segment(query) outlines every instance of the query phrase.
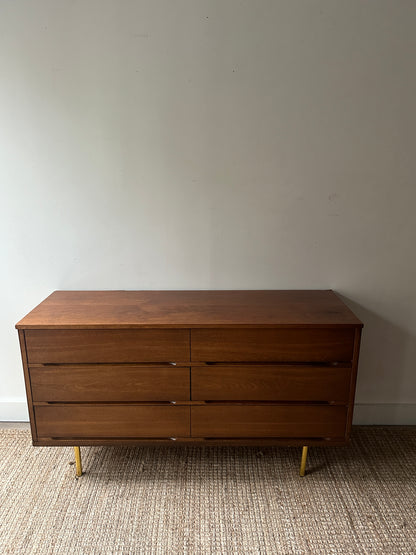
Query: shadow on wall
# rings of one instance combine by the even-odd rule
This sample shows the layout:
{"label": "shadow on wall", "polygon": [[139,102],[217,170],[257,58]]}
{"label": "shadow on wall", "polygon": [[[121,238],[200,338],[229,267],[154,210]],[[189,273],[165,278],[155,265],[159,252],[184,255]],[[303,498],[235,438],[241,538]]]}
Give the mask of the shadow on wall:
{"label": "shadow on wall", "polygon": [[[412,384],[406,384],[409,378],[406,374],[407,361],[412,352],[416,354],[416,337],[400,327],[390,322],[347,297],[337,293],[339,296],[364,324],[361,345],[357,386],[356,403],[382,404],[391,405],[390,409],[397,412],[400,404],[410,403],[403,398],[403,394]],[[400,419],[400,414],[392,414],[389,410],[389,419],[396,417]]]}

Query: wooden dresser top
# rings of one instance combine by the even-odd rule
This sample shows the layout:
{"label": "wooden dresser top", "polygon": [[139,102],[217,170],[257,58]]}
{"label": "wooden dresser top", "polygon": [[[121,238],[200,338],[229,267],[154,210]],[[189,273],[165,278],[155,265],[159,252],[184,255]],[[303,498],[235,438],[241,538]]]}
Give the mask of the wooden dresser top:
{"label": "wooden dresser top", "polygon": [[261,327],[269,328],[290,327],[362,327],[362,323],[332,290],[233,290],[231,291],[55,291],[25,317],[16,324],[17,329],[35,329],[148,328],[188,328]]}

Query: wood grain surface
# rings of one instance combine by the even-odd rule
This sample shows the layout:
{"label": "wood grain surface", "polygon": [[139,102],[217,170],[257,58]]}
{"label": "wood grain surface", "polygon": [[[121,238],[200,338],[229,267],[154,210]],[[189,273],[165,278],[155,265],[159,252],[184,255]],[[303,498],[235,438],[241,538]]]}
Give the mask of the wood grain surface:
{"label": "wood grain surface", "polygon": [[190,408],[185,406],[173,406],[109,405],[83,405],[71,404],[69,405],[57,405],[35,406],[35,413],[39,438],[47,437],[54,438],[63,438],[67,437],[76,438],[136,438],[140,437],[155,438],[182,436],[190,436]]}
{"label": "wood grain surface", "polygon": [[304,437],[341,437],[345,436],[346,418],[346,406],[270,405],[233,405],[229,406],[212,404],[204,406],[191,406],[191,436],[196,437],[285,437],[289,438]]}
{"label": "wood grain surface", "polygon": [[29,364],[38,363],[116,363],[139,362],[170,362],[178,360],[189,360],[190,356],[189,347],[189,332],[185,330],[173,329],[160,330],[156,329],[111,330],[107,329],[94,330],[60,329],[48,329],[44,330],[33,329],[25,331],[28,360]]}
{"label": "wood grain surface", "polygon": [[293,365],[286,366],[262,365],[236,365],[232,366],[214,365],[205,367],[192,367],[192,387],[191,396],[192,400],[218,400],[227,401],[246,400],[269,401],[273,400],[282,401],[325,401],[348,402],[351,370],[350,366],[340,367],[305,365],[301,366]]}
{"label": "wood grain surface", "polygon": [[291,290],[261,290],[237,291],[57,291],[53,293],[18,323],[15,327],[24,329],[37,328],[102,328],[165,327],[182,328],[205,327],[302,327],[361,326],[362,324],[345,304],[330,290],[295,291]]}
{"label": "wood grain surface", "polygon": [[174,401],[190,399],[190,369],[167,366],[163,367],[153,366],[103,365],[70,365],[58,366],[30,367],[30,380],[32,388],[33,402],[113,402]]}
{"label": "wood grain surface", "polygon": [[267,361],[276,362],[312,362],[351,361],[353,354],[354,329],[350,328],[335,329],[331,328],[304,329],[298,328],[284,329],[191,329],[191,344],[192,360],[198,361],[227,362],[237,361],[246,362],[250,361],[257,362]]}
{"label": "wood grain surface", "polygon": [[20,341],[34,445],[107,445],[120,443],[153,442],[164,445],[173,443],[220,444],[344,444],[349,440],[362,324],[332,291],[59,291],[54,293],[18,323]]}

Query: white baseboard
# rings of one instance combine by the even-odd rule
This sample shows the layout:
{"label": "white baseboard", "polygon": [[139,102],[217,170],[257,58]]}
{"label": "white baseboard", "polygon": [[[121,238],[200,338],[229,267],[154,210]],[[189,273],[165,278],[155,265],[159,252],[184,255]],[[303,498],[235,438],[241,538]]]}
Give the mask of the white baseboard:
{"label": "white baseboard", "polygon": [[19,422],[28,422],[29,418],[26,399],[24,398],[4,398],[0,400],[0,421]]}
{"label": "white baseboard", "polygon": [[411,403],[407,404],[401,403],[391,403],[393,404],[381,403],[368,404],[362,403],[357,403],[354,408],[354,413],[353,424],[360,425],[416,425],[416,403]]}
{"label": "white baseboard", "polygon": [[[371,404],[359,403],[355,405],[353,423],[357,425],[416,425],[416,404]],[[4,398],[0,400],[0,421],[28,422],[29,419],[26,400],[23,398]]]}

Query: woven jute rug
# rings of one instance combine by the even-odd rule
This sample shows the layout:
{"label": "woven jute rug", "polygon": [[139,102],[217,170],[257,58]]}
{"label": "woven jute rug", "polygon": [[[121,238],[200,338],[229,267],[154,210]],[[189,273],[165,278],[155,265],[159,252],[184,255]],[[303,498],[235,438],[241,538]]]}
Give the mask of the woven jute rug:
{"label": "woven jute rug", "polygon": [[352,443],[342,448],[310,448],[305,479],[298,477],[301,448],[221,448],[95,447],[82,447],[85,475],[76,480],[72,447],[33,448],[28,430],[0,429],[0,553],[49,554],[103,554],[242,553],[403,554],[416,554],[416,427],[363,427],[354,429]]}

